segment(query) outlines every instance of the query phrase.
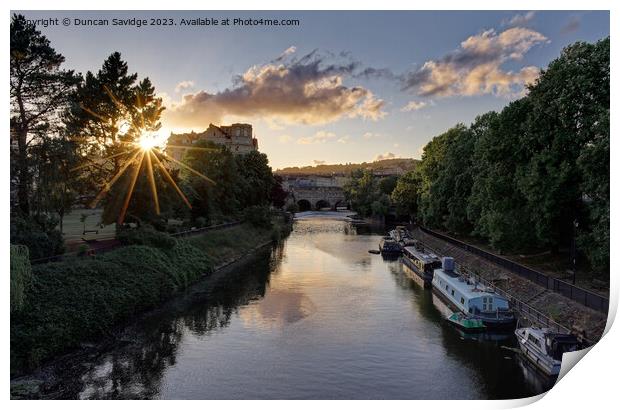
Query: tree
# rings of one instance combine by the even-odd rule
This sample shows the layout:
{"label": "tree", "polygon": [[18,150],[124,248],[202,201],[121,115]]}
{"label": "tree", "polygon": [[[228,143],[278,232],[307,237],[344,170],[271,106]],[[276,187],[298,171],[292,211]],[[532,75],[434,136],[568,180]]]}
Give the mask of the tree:
{"label": "tree", "polygon": [[225,214],[234,215],[238,213],[241,206],[238,198],[240,194],[238,169],[236,160],[228,148],[210,141],[199,141],[184,155],[183,162],[199,173],[207,177],[210,181],[206,180],[202,177],[185,169],[181,169],[180,176],[189,189],[192,208],[192,219],[205,218],[207,221],[218,218]]}
{"label": "tree", "polygon": [[271,190],[270,195],[270,201],[273,205],[275,207],[279,209],[283,208],[286,202],[286,198],[288,197],[288,192],[284,190],[282,184],[284,179],[279,175],[274,175],[274,183]]}
{"label": "tree", "polygon": [[[68,135],[77,145],[80,156],[84,160],[79,176],[91,185],[90,192],[101,192],[91,204],[94,205],[107,194],[102,222],[107,224],[117,221],[120,216],[128,195],[132,190],[132,181],[136,175],[143,176],[148,175],[147,160],[151,159],[148,153],[142,152],[138,142],[142,139],[151,137],[161,128],[160,117],[163,110],[162,99],[156,97],[155,89],[148,77],[138,82],[137,73],[130,74],[127,63],[123,60],[120,53],[114,52],[104,62],[101,69],[95,74],[88,72],[82,79],[72,97],[72,104],[65,114]],[[133,207],[134,217],[139,217],[140,210],[155,210],[154,205],[150,208]],[[158,175],[155,165],[150,166],[155,169],[154,176]],[[153,204],[155,199],[151,199],[147,204]],[[152,218],[147,212],[143,217]]]}
{"label": "tree", "polygon": [[459,207],[463,211],[466,205],[460,202],[454,194],[455,179],[465,170],[449,163],[456,160],[460,163],[467,159],[459,159],[457,153],[458,149],[450,150],[450,145],[457,144],[460,138],[468,139],[468,130],[463,124],[459,124],[444,133],[436,137],[425,146],[419,170],[421,179],[421,186],[419,202],[419,214],[424,224],[433,227],[446,227],[446,221],[450,216],[450,212]]}
{"label": "tree", "polygon": [[11,117],[11,138],[17,140],[17,150],[11,153],[15,163],[18,202],[20,211],[27,216],[30,212],[29,193],[31,192],[32,174],[32,167],[30,163],[30,148],[38,143],[42,137],[58,132],[59,122],[59,113],[68,105],[68,98],[78,81],[72,70],[64,70],[60,68],[65,59],[51,47],[49,40],[38,31],[33,23],[27,21],[23,15],[14,14],[11,19],[10,34],[10,95]]}
{"label": "tree", "polygon": [[64,232],[63,227],[64,216],[70,212],[80,189],[75,179],[72,170],[79,162],[75,148],[75,144],[65,138],[43,138],[40,143],[32,149],[32,157],[36,167],[34,171],[37,183],[33,190],[33,212],[38,215],[48,212],[55,212],[58,216],[60,233]]}
{"label": "tree", "polygon": [[412,219],[417,218],[418,208],[418,198],[420,194],[421,184],[421,178],[418,171],[414,169],[409,171],[398,178],[396,185],[391,194],[391,199],[395,206],[398,214],[402,216],[409,215]]}
{"label": "tree", "polygon": [[[547,69],[543,71],[536,83],[529,87],[529,99],[532,105],[528,118],[528,131],[523,142],[532,155],[528,166],[523,169],[519,179],[519,185],[527,197],[529,211],[537,216],[534,227],[537,239],[555,249],[572,237],[574,219],[583,219],[583,174],[577,162],[583,151],[601,142],[609,132],[605,119],[608,115],[610,103],[609,38],[594,44],[578,42],[564,49],[560,57],[550,63]],[[604,182],[608,177],[609,173],[596,176]]]}
{"label": "tree", "polygon": [[254,205],[265,205],[269,203],[271,192],[275,182],[274,176],[266,155],[257,151],[252,151],[247,154],[236,156],[237,168],[239,173],[241,189],[239,198],[240,204],[243,208]]}
{"label": "tree", "polygon": [[356,212],[365,217],[374,216],[382,216],[386,215],[389,209],[389,196],[381,191],[379,182],[374,176],[371,170],[367,169],[359,169],[351,173],[351,177],[343,187],[345,198],[351,203],[352,207]]}

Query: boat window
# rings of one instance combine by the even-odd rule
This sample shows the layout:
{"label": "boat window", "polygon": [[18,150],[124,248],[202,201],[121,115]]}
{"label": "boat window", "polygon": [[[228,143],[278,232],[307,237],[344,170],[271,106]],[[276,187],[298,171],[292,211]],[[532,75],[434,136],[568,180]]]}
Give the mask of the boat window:
{"label": "boat window", "polygon": [[463,299],[465,298],[461,298],[461,304],[465,305],[464,304],[465,300]]}
{"label": "boat window", "polygon": [[445,285],[447,286],[445,287],[447,292],[449,289],[448,285]]}
{"label": "boat window", "polygon": [[452,296],[454,296],[454,290],[452,290],[451,293]]}

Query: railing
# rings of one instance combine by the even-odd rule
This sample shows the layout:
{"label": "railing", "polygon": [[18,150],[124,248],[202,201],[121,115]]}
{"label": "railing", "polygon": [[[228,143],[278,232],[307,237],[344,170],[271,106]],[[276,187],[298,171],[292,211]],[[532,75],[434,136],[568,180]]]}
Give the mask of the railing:
{"label": "railing", "polygon": [[483,258],[504,268],[547,289],[560,294],[585,306],[607,314],[609,307],[609,299],[605,297],[566,282],[560,279],[554,278],[515,262],[473,246],[451,237],[420,226],[422,231],[459,247],[465,250]]}
{"label": "railing", "polygon": [[[473,278],[499,295],[507,299],[514,310],[519,313],[520,318],[525,318],[533,325],[548,328],[559,333],[572,333],[569,328],[555,321],[530,305],[522,301],[508,292],[498,287],[475,272],[463,265],[455,262],[456,269],[464,274]],[[442,256],[442,253],[424,243],[424,247],[430,250],[438,256]],[[594,343],[590,340],[584,338],[589,345]]]}

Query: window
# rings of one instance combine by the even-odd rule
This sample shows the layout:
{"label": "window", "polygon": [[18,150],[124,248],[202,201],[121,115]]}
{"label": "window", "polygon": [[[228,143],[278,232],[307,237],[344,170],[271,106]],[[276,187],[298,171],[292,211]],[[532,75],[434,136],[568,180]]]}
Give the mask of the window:
{"label": "window", "polygon": [[449,289],[448,285],[447,284],[445,288],[447,292]]}
{"label": "window", "polygon": [[454,296],[454,290],[452,290],[451,293],[452,296]]}
{"label": "window", "polygon": [[465,300],[463,300],[465,299],[461,297],[461,304],[465,305],[464,304]]}

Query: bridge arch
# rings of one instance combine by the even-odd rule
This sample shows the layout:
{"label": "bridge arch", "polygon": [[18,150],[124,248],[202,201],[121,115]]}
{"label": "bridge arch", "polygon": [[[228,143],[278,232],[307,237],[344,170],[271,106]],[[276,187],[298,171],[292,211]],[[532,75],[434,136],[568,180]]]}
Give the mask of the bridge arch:
{"label": "bridge arch", "polygon": [[297,202],[297,203],[299,211],[300,212],[310,211],[312,208],[312,204],[306,199],[302,199]]}
{"label": "bridge arch", "polygon": [[324,199],[321,199],[316,202],[315,207],[316,210],[319,210],[327,208],[331,208],[330,202]]}

